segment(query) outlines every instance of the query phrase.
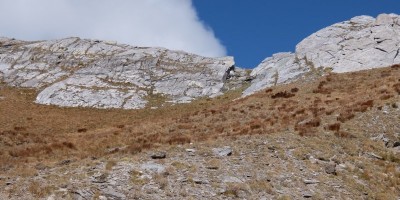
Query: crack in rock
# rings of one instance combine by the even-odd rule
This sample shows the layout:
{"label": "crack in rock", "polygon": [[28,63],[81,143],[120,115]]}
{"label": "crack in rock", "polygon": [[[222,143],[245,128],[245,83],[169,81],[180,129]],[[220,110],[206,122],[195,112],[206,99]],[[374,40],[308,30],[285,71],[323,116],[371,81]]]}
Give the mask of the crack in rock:
{"label": "crack in rock", "polygon": [[398,56],[400,52],[400,49],[398,49],[393,59],[393,63],[394,61]]}
{"label": "crack in rock", "polygon": [[377,47],[374,48],[383,52],[388,53],[387,51],[381,48]]}

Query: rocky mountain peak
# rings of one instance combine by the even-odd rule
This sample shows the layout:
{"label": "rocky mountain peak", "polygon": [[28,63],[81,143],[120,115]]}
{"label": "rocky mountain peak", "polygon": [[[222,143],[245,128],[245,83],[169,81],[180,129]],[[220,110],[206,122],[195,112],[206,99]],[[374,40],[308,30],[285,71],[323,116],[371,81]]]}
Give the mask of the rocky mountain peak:
{"label": "rocky mountain peak", "polygon": [[400,16],[393,14],[382,14],[375,18],[368,16],[359,16],[346,21],[334,24],[315,33],[306,38],[297,45],[295,53],[281,53],[275,54],[271,57],[264,60],[260,65],[255,68],[251,74],[255,79],[252,84],[243,94],[248,95],[267,87],[282,83],[286,83],[311,74],[324,74],[328,72],[332,72],[341,73],[389,66],[400,63]]}

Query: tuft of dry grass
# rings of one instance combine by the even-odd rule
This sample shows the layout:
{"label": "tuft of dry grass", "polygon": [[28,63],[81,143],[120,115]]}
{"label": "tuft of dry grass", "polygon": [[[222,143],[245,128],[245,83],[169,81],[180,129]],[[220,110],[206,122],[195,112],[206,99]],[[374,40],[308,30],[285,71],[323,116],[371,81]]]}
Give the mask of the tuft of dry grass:
{"label": "tuft of dry grass", "polygon": [[295,96],[295,94],[285,91],[280,92],[276,93],[271,96],[272,99],[281,98],[290,98]]}
{"label": "tuft of dry grass", "polygon": [[332,123],[334,124],[329,124],[326,128],[326,129],[331,131],[338,132],[340,129],[340,125],[341,127],[340,123]]}
{"label": "tuft of dry grass", "polygon": [[250,189],[248,185],[244,183],[228,183],[225,192],[223,194],[227,196],[232,196],[238,198],[243,198],[243,194],[242,196],[241,193],[248,194]]}
{"label": "tuft of dry grass", "polygon": [[31,194],[37,198],[43,198],[48,196],[57,188],[53,187],[47,186],[44,187],[40,185],[37,181],[32,181],[29,185],[28,190]]}
{"label": "tuft of dry grass", "polygon": [[165,175],[161,174],[156,174],[155,176],[154,174],[153,180],[158,184],[160,189],[165,190],[167,187],[169,183],[167,177]]}
{"label": "tuft of dry grass", "polygon": [[258,192],[256,193],[265,192],[272,195],[276,193],[275,192],[271,183],[266,180],[254,180],[247,182],[247,183],[251,189],[252,192]]}
{"label": "tuft of dry grass", "polygon": [[207,161],[206,166],[209,170],[210,169],[216,170],[221,168],[222,164],[221,160],[217,159],[213,158],[215,159],[211,159]]}
{"label": "tuft of dry grass", "polygon": [[117,162],[113,160],[108,160],[110,161],[107,161],[105,166],[105,170],[109,171],[112,170],[113,167],[117,165]]}

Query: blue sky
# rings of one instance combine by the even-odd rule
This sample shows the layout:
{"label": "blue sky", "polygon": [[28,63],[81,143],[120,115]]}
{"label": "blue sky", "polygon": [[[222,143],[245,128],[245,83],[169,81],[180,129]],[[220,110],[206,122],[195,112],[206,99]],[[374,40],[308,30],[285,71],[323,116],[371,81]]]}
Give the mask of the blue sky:
{"label": "blue sky", "polygon": [[309,35],[325,27],[335,23],[347,20],[355,16],[362,15],[369,15],[375,17],[381,13],[393,13],[400,14],[400,0],[294,0],[193,0],[193,3],[201,20],[208,26],[212,28],[216,36],[226,48],[228,55],[234,56],[237,65],[241,67],[252,68],[256,66],[264,59],[278,52],[294,51],[296,44]]}

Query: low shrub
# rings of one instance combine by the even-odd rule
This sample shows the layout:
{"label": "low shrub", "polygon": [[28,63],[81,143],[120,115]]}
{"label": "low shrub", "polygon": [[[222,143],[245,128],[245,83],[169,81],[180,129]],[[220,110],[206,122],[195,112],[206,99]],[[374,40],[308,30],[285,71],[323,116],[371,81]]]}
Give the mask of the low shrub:
{"label": "low shrub", "polygon": [[335,124],[330,124],[325,128],[328,130],[338,132],[339,131],[341,126],[340,123],[333,123]]}
{"label": "low shrub", "polygon": [[337,121],[339,121],[343,123],[349,120],[350,120],[355,117],[354,113],[350,110],[346,110],[346,111],[341,112],[337,118]]}
{"label": "low shrub", "polygon": [[288,91],[282,91],[284,92],[279,92],[272,95],[271,97],[272,99],[281,98],[290,98],[295,96],[295,94],[287,92]]}
{"label": "low shrub", "polygon": [[[393,85],[394,90],[400,95],[400,83],[397,83]],[[399,78],[399,80],[400,80],[400,79]]]}

